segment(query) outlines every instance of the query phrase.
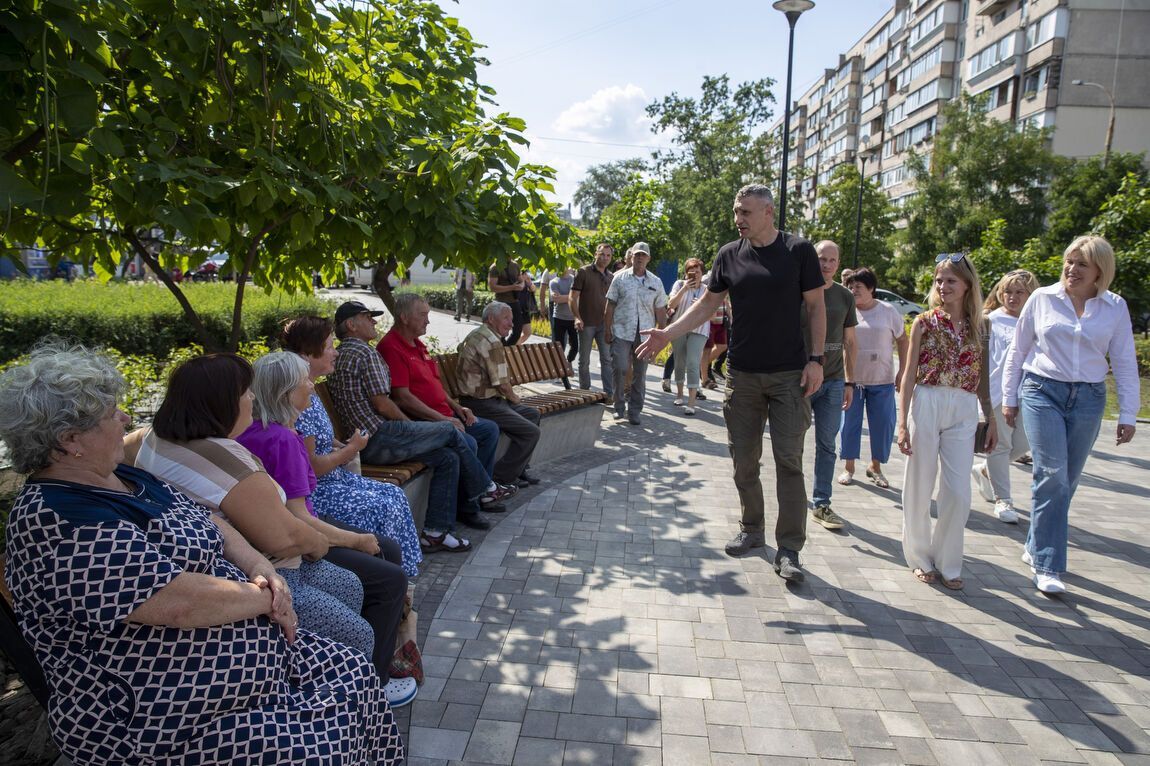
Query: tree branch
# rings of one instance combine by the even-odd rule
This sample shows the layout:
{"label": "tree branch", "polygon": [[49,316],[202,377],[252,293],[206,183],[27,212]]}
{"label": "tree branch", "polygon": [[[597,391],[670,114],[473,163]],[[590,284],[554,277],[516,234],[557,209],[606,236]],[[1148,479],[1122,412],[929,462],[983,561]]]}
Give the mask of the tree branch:
{"label": "tree branch", "polygon": [[192,325],[206,350],[214,352],[220,350],[217,342],[211,337],[198,314],[192,306],[180,288],[143,243],[134,230],[121,230],[120,233],[133,249],[173,294],[187,318]]}

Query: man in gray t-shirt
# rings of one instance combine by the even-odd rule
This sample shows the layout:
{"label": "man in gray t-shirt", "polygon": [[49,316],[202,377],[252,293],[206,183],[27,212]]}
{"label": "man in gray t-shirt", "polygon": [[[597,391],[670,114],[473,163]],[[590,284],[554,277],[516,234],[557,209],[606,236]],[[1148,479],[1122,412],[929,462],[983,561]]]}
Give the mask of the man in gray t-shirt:
{"label": "man in gray t-shirt", "polygon": [[579,335],[575,328],[575,317],[570,306],[570,295],[574,279],[574,271],[568,267],[561,275],[550,280],[548,291],[552,309],[551,316],[553,332],[552,337],[553,342],[560,344],[561,348],[568,347],[567,358],[569,362],[573,362],[579,351]]}
{"label": "man in gray t-shirt", "polygon": [[[822,385],[810,398],[816,445],[812,505],[812,518],[827,529],[842,529],[846,523],[831,507],[832,482],[836,456],[836,441],[843,413],[850,406],[854,393],[853,370],[855,347],[855,327],[858,323],[853,293],[835,281],[840,259],[838,246],[830,240],[822,240],[815,246],[824,280],[824,302],[826,314],[824,377]],[[804,306],[801,316],[805,341],[810,347],[808,318]]]}

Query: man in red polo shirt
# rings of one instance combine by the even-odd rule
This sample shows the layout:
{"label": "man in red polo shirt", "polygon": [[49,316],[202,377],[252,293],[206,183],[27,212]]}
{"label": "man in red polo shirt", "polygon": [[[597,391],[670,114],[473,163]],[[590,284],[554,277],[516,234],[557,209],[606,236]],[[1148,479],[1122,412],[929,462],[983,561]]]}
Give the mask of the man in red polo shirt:
{"label": "man in red polo shirt", "polygon": [[391,377],[391,397],[405,414],[413,420],[450,422],[461,431],[489,475],[494,475],[495,457],[499,436],[498,425],[490,420],[479,418],[448,395],[441,381],[438,366],[420,339],[427,331],[430,307],[423,297],[415,293],[400,293],[395,300],[395,324],[378,344],[377,349],[387,364]]}

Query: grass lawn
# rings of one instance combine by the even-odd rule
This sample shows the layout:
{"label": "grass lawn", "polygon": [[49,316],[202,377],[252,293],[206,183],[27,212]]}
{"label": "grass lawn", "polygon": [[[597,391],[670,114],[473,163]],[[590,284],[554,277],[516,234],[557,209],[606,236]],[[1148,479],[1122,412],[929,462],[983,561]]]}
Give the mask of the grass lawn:
{"label": "grass lawn", "polygon": [[[1106,379],[1107,391],[1107,401],[1105,413],[1106,418],[1117,418],[1118,406],[1115,381],[1112,375],[1108,375]],[[1150,378],[1142,378],[1140,389],[1140,405],[1137,416],[1141,419],[1150,419]]]}

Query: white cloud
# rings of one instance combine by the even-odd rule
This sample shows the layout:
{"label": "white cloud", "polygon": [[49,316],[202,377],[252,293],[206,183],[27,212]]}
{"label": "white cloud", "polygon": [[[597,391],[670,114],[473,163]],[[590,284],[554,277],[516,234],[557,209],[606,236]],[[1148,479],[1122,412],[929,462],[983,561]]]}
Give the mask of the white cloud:
{"label": "white cloud", "polygon": [[641,87],[631,84],[623,86],[613,86],[599,90],[586,100],[574,103],[565,109],[553,123],[553,129],[563,136],[588,141],[643,144],[652,143],[653,136],[650,131],[651,122],[644,111],[650,100]]}

